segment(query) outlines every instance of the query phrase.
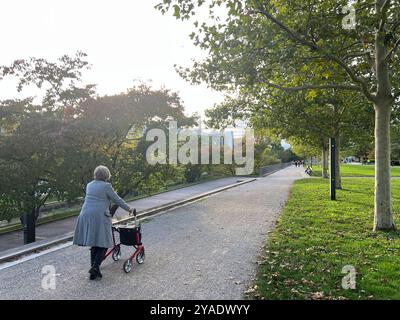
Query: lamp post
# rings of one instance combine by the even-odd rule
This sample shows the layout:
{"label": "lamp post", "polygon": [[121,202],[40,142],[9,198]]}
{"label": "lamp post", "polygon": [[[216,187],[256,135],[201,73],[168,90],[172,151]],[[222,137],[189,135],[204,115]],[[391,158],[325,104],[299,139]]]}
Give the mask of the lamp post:
{"label": "lamp post", "polygon": [[335,138],[330,138],[330,196],[331,200],[336,200],[336,155],[336,143]]}
{"label": "lamp post", "polygon": [[23,218],[24,226],[24,230],[23,228],[24,234],[24,244],[28,244],[34,242],[35,242],[35,214],[33,213],[24,214]]}

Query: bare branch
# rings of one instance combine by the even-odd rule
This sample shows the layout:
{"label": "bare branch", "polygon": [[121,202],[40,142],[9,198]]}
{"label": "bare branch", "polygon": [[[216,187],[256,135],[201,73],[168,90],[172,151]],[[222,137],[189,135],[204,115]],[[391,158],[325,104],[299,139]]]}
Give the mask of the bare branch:
{"label": "bare branch", "polygon": [[[249,12],[261,14],[281,29],[287,34],[289,39],[299,44],[306,46],[315,51],[323,53],[326,58],[333,61],[341,67],[348,75],[354,82],[360,85],[361,90],[367,98],[369,100],[373,102],[376,100],[374,95],[370,93],[367,83],[363,79],[359,78],[351,68],[342,60],[338,57],[329,53],[324,52],[318,45],[306,39],[300,34],[286,26],[285,24],[277,19],[265,10],[261,9],[257,9]],[[349,85],[345,87],[349,90]]]}
{"label": "bare branch", "polygon": [[384,5],[383,3],[382,10],[383,12],[387,12],[390,6],[391,2],[391,0],[385,0]]}
{"label": "bare branch", "polygon": [[305,39],[298,33],[292,30],[283,23],[274,17],[266,11],[262,9],[259,9],[251,11],[248,13],[256,13],[260,14],[264,16],[275,24],[287,33],[290,39],[296,42],[311,48],[311,49],[320,51],[320,48],[314,43]]}
{"label": "bare branch", "polygon": [[377,1],[376,2],[376,7],[377,13],[379,17],[380,18],[378,31],[381,32],[383,32],[384,31],[387,20],[387,12],[390,6],[391,0],[386,0],[382,3],[383,2],[379,0]]}
{"label": "bare branch", "polygon": [[391,32],[394,33],[396,32],[397,28],[399,28],[400,26],[400,19],[398,19],[394,22],[390,24],[392,24]]}
{"label": "bare branch", "polygon": [[299,91],[316,90],[337,89],[347,90],[354,91],[361,91],[360,87],[352,85],[338,84],[315,85],[308,85],[292,87],[287,87],[269,82],[267,81],[260,81],[263,83],[271,87],[287,92],[295,92]]}
{"label": "bare branch", "polygon": [[358,57],[367,56],[367,58],[370,54],[370,52],[366,51],[362,52],[354,53],[350,53],[346,55],[341,59],[345,61],[348,59],[356,58]]}
{"label": "bare branch", "polygon": [[394,45],[394,46],[388,53],[385,59],[387,61],[395,54],[400,46],[400,38],[399,38]]}
{"label": "bare branch", "polygon": [[347,47],[342,47],[340,51],[338,52],[340,52],[348,50],[354,46],[362,44],[362,42],[360,41],[356,41],[352,43],[351,44],[346,46]]}

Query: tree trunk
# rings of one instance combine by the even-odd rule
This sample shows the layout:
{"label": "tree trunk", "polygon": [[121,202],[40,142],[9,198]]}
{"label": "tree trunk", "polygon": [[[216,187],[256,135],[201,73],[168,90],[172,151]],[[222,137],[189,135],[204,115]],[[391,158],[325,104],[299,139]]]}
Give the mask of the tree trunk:
{"label": "tree trunk", "polygon": [[323,144],[322,149],[322,177],[325,178],[329,178],[328,171],[329,162],[328,157],[329,153],[328,146],[325,144]]}
{"label": "tree trunk", "polygon": [[[375,70],[377,81],[377,93],[374,100],[375,116],[375,201],[374,224],[374,231],[379,230],[394,230],[395,228],[392,211],[391,194],[390,149],[390,129],[391,111],[394,101],[392,94],[392,85],[390,79],[390,70],[387,59],[388,51],[388,45],[386,41],[387,34],[382,30],[378,30],[375,35]],[[382,18],[381,26],[384,26],[386,14],[383,0],[376,1],[376,12],[377,16]]]}
{"label": "tree trunk", "polygon": [[335,166],[335,185],[336,189],[342,189],[341,177],[340,166],[341,162],[340,159],[340,136],[341,135],[337,134],[335,136],[336,143]]}
{"label": "tree trunk", "polygon": [[[342,189],[341,177],[340,166],[341,163],[340,158],[340,127],[339,122],[335,119],[334,130],[334,136],[336,145],[335,162],[335,188],[338,189]],[[338,106],[335,102],[333,106],[334,108],[334,118],[339,120],[339,108]]]}
{"label": "tree trunk", "polygon": [[24,229],[24,244],[27,244],[32,243],[36,241],[36,236],[35,232],[36,226],[36,218],[35,220],[36,213],[36,209],[33,209],[31,213],[26,214],[25,213],[23,217]]}
{"label": "tree trunk", "polygon": [[374,224],[374,231],[381,230],[394,230],[395,228],[392,211],[391,196],[391,189],[390,156],[390,126],[391,106],[375,104],[375,201]]}

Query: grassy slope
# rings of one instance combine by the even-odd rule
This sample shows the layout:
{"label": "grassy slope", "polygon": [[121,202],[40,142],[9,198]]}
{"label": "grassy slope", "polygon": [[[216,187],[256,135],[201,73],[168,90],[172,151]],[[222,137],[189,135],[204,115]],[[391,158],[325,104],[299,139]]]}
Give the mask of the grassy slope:
{"label": "grassy slope", "polygon": [[[350,177],[352,176],[357,177],[359,176],[372,177],[374,176],[375,168],[373,165],[358,165],[342,164],[341,167],[341,173],[343,177]],[[400,167],[392,167],[391,172],[393,177],[399,177],[400,175]],[[313,166],[313,175],[316,176],[320,176],[322,175],[320,166]]]}
{"label": "grassy slope", "polygon": [[[400,299],[400,232],[382,233],[372,233],[373,215],[373,197],[374,187],[372,179],[359,179],[343,178],[344,190],[338,191],[336,202],[329,201],[328,181],[321,179],[304,179],[296,182],[276,228],[270,236],[259,272],[256,293],[267,299],[312,299],[316,298],[331,299]],[[342,268],[347,265],[353,265],[357,271],[357,290],[345,290],[341,288]],[[393,202],[395,212],[400,212],[400,181],[393,180],[394,197]],[[400,218],[397,214],[396,221],[399,226]]]}

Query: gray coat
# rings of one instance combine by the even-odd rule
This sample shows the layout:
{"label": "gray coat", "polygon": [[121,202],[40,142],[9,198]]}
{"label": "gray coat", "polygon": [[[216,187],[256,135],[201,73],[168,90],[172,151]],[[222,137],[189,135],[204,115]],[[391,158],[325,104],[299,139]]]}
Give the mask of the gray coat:
{"label": "gray coat", "polygon": [[75,232],[73,242],[75,245],[84,246],[108,248],[113,246],[111,226],[112,228],[112,218],[109,212],[110,201],[112,201],[128,212],[130,208],[123,199],[118,196],[113,189],[110,183],[98,180],[94,180],[87,185],[85,199],[79,216],[76,223]]}

